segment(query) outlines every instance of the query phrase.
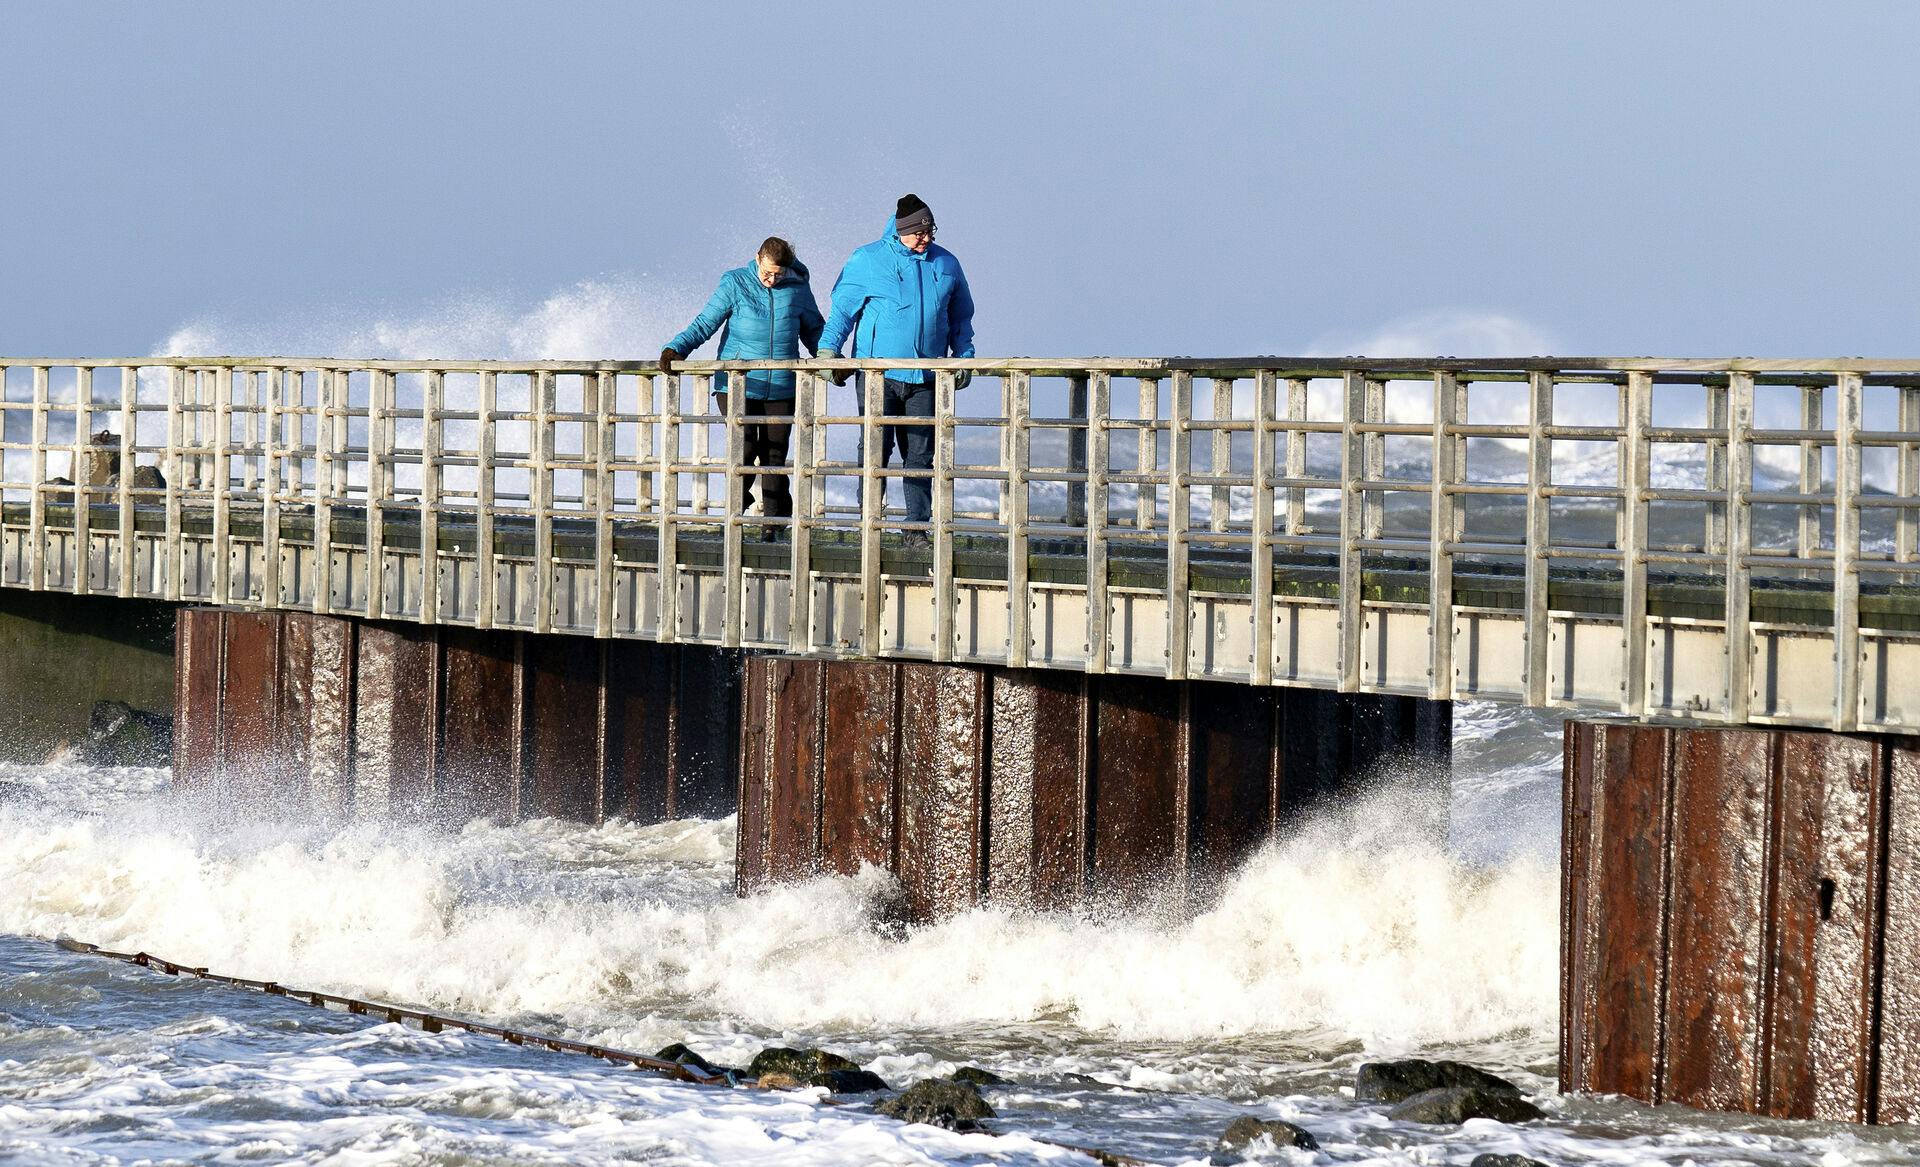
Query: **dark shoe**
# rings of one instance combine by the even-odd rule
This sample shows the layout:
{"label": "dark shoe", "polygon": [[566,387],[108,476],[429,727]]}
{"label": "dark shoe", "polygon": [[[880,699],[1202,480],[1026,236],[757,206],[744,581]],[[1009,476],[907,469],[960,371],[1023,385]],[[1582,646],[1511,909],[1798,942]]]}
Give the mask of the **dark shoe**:
{"label": "dark shoe", "polygon": [[903,534],[901,543],[903,547],[913,549],[923,549],[931,547],[931,539],[926,532],[913,531]]}
{"label": "dark shoe", "polygon": [[784,543],[788,541],[789,533],[787,527],[764,526],[760,528],[759,540],[764,543]]}

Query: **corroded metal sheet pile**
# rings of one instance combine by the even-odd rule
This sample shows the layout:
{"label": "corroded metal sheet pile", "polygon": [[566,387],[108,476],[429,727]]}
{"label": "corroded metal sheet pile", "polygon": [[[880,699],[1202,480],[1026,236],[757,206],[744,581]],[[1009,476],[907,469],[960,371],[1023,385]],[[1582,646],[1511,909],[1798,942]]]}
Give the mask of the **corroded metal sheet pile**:
{"label": "corroded metal sheet pile", "polygon": [[1782,1117],[1908,1123],[1920,1117],[1920,741],[1904,737],[1568,722],[1563,863],[1562,1088]]}
{"label": "corroded metal sheet pile", "polygon": [[175,777],[180,784],[326,814],[432,813],[455,821],[471,816],[659,819],[724,815],[733,809],[738,740],[739,654],[708,647],[541,637],[521,632],[379,623],[293,612],[183,607],[177,628]]}
{"label": "corroded metal sheet pile", "polygon": [[1038,908],[1155,903],[1178,909],[1202,897],[1240,857],[1316,800],[1352,790],[1406,759],[1444,783],[1451,733],[1450,705],[1416,698],[931,663],[833,661],[759,655],[746,662],[737,874],[740,892],[827,872],[852,874],[865,862],[898,873],[909,918],[929,919],[983,902]]}

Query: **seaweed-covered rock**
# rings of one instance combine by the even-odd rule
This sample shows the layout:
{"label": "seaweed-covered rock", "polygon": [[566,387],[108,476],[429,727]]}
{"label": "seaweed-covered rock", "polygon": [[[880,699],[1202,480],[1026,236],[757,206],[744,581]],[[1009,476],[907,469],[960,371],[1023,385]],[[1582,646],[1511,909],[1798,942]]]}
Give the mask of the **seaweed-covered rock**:
{"label": "seaweed-covered rock", "polygon": [[770,1090],[792,1090],[802,1088],[805,1084],[793,1075],[777,1071],[770,1071],[757,1077],[757,1084],[761,1089]]}
{"label": "seaweed-covered rock", "polygon": [[806,1081],[815,1075],[835,1071],[860,1069],[858,1064],[842,1056],[816,1048],[767,1047],[755,1056],[747,1070],[748,1075],[757,1078],[770,1073],[786,1073],[801,1081]]}
{"label": "seaweed-covered rock", "polygon": [[995,1112],[972,1084],[943,1080],[924,1080],[875,1108],[878,1113],[909,1123],[923,1123],[960,1131],[977,1129],[979,1119],[994,1117]]}
{"label": "seaweed-covered rock", "polygon": [[1007,1079],[982,1068],[971,1066],[965,1066],[958,1069],[948,1076],[949,1080],[970,1084],[976,1086],[990,1086],[1007,1084]]}
{"label": "seaweed-covered rock", "polygon": [[1356,1100],[1396,1103],[1426,1091],[1445,1088],[1469,1088],[1517,1095],[1521,1092],[1513,1083],[1466,1064],[1452,1061],[1409,1060],[1363,1063],[1356,1074],[1355,1094]]}
{"label": "seaweed-covered rock", "polygon": [[876,1074],[863,1069],[839,1069],[814,1074],[807,1081],[809,1085],[824,1087],[834,1094],[853,1094],[866,1093],[888,1089],[887,1083]]}
{"label": "seaweed-covered rock", "polygon": [[1448,1087],[1422,1092],[1404,1100],[1387,1113],[1392,1120],[1429,1124],[1459,1124],[1473,1118],[1487,1118],[1506,1123],[1518,1123],[1545,1117],[1544,1112],[1515,1093],[1462,1087]]}
{"label": "seaweed-covered rock", "polygon": [[1504,1154],[1484,1153],[1475,1157],[1471,1162],[1470,1167],[1549,1167],[1547,1163],[1518,1154]]}
{"label": "seaweed-covered rock", "polygon": [[1276,1147],[1293,1147],[1310,1151],[1319,1149],[1319,1143],[1310,1132],[1299,1126],[1283,1120],[1261,1119],[1250,1116],[1244,1116],[1234,1120],[1221,1135],[1219,1145],[1226,1149],[1239,1149],[1262,1137],[1268,1137]]}

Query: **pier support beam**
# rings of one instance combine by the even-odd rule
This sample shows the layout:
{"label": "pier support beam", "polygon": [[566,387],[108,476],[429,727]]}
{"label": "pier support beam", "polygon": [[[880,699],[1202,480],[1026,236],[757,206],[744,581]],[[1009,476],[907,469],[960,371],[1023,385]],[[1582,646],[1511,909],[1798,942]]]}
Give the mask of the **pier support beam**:
{"label": "pier support beam", "polygon": [[831,661],[762,655],[746,662],[737,874],[742,895],[773,883],[876,865],[899,875],[909,917],[929,920],[985,901],[1023,908],[1158,905],[1177,912],[1199,904],[1241,857],[1318,800],[1339,797],[1394,766],[1425,771],[1443,788],[1450,755],[1451,707],[1422,699],[950,664]]}
{"label": "pier support beam", "polygon": [[1920,1117],[1920,738],[1794,730],[1689,728],[1569,721],[1564,742],[1562,1088],[1780,1117],[1908,1123]]}
{"label": "pier support beam", "polygon": [[551,816],[590,822],[619,817],[641,821],[723,816],[733,810],[738,739],[739,653],[714,648],[369,621],[292,612],[185,607],[177,631],[175,777],[179,785],[325,815],[432,815],[452,821],[481,816],[511,819]]}

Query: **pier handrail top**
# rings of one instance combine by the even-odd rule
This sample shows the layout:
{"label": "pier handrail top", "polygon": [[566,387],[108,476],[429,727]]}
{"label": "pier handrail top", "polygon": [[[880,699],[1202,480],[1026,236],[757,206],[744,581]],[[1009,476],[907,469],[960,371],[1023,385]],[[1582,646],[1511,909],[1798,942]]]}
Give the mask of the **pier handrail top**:
{"label": "pier handrail top", "polygon": [[[675,370],[696,373],[757,369],[809,371],[916,369],[935,371],[1022,372],[1033,374],[1184,372],[1251,374],[1281,369],[1296,374],[1476,372],[1514,372],[1807,373],[1920,373],[1920,358],[1825,357],[1821,358],[1532,356],[1467,358],[1450,356],[1377,358],[1357,356],[1151,357],[1026,357],[933,359],[690,360],[676,362]],[[0,366],[113,367],[195,367],[352,369],[400,372],[460,372],[659,373],[657,360],[410,360],[327,357],[206,355],[126,357],[0,357]]]}

